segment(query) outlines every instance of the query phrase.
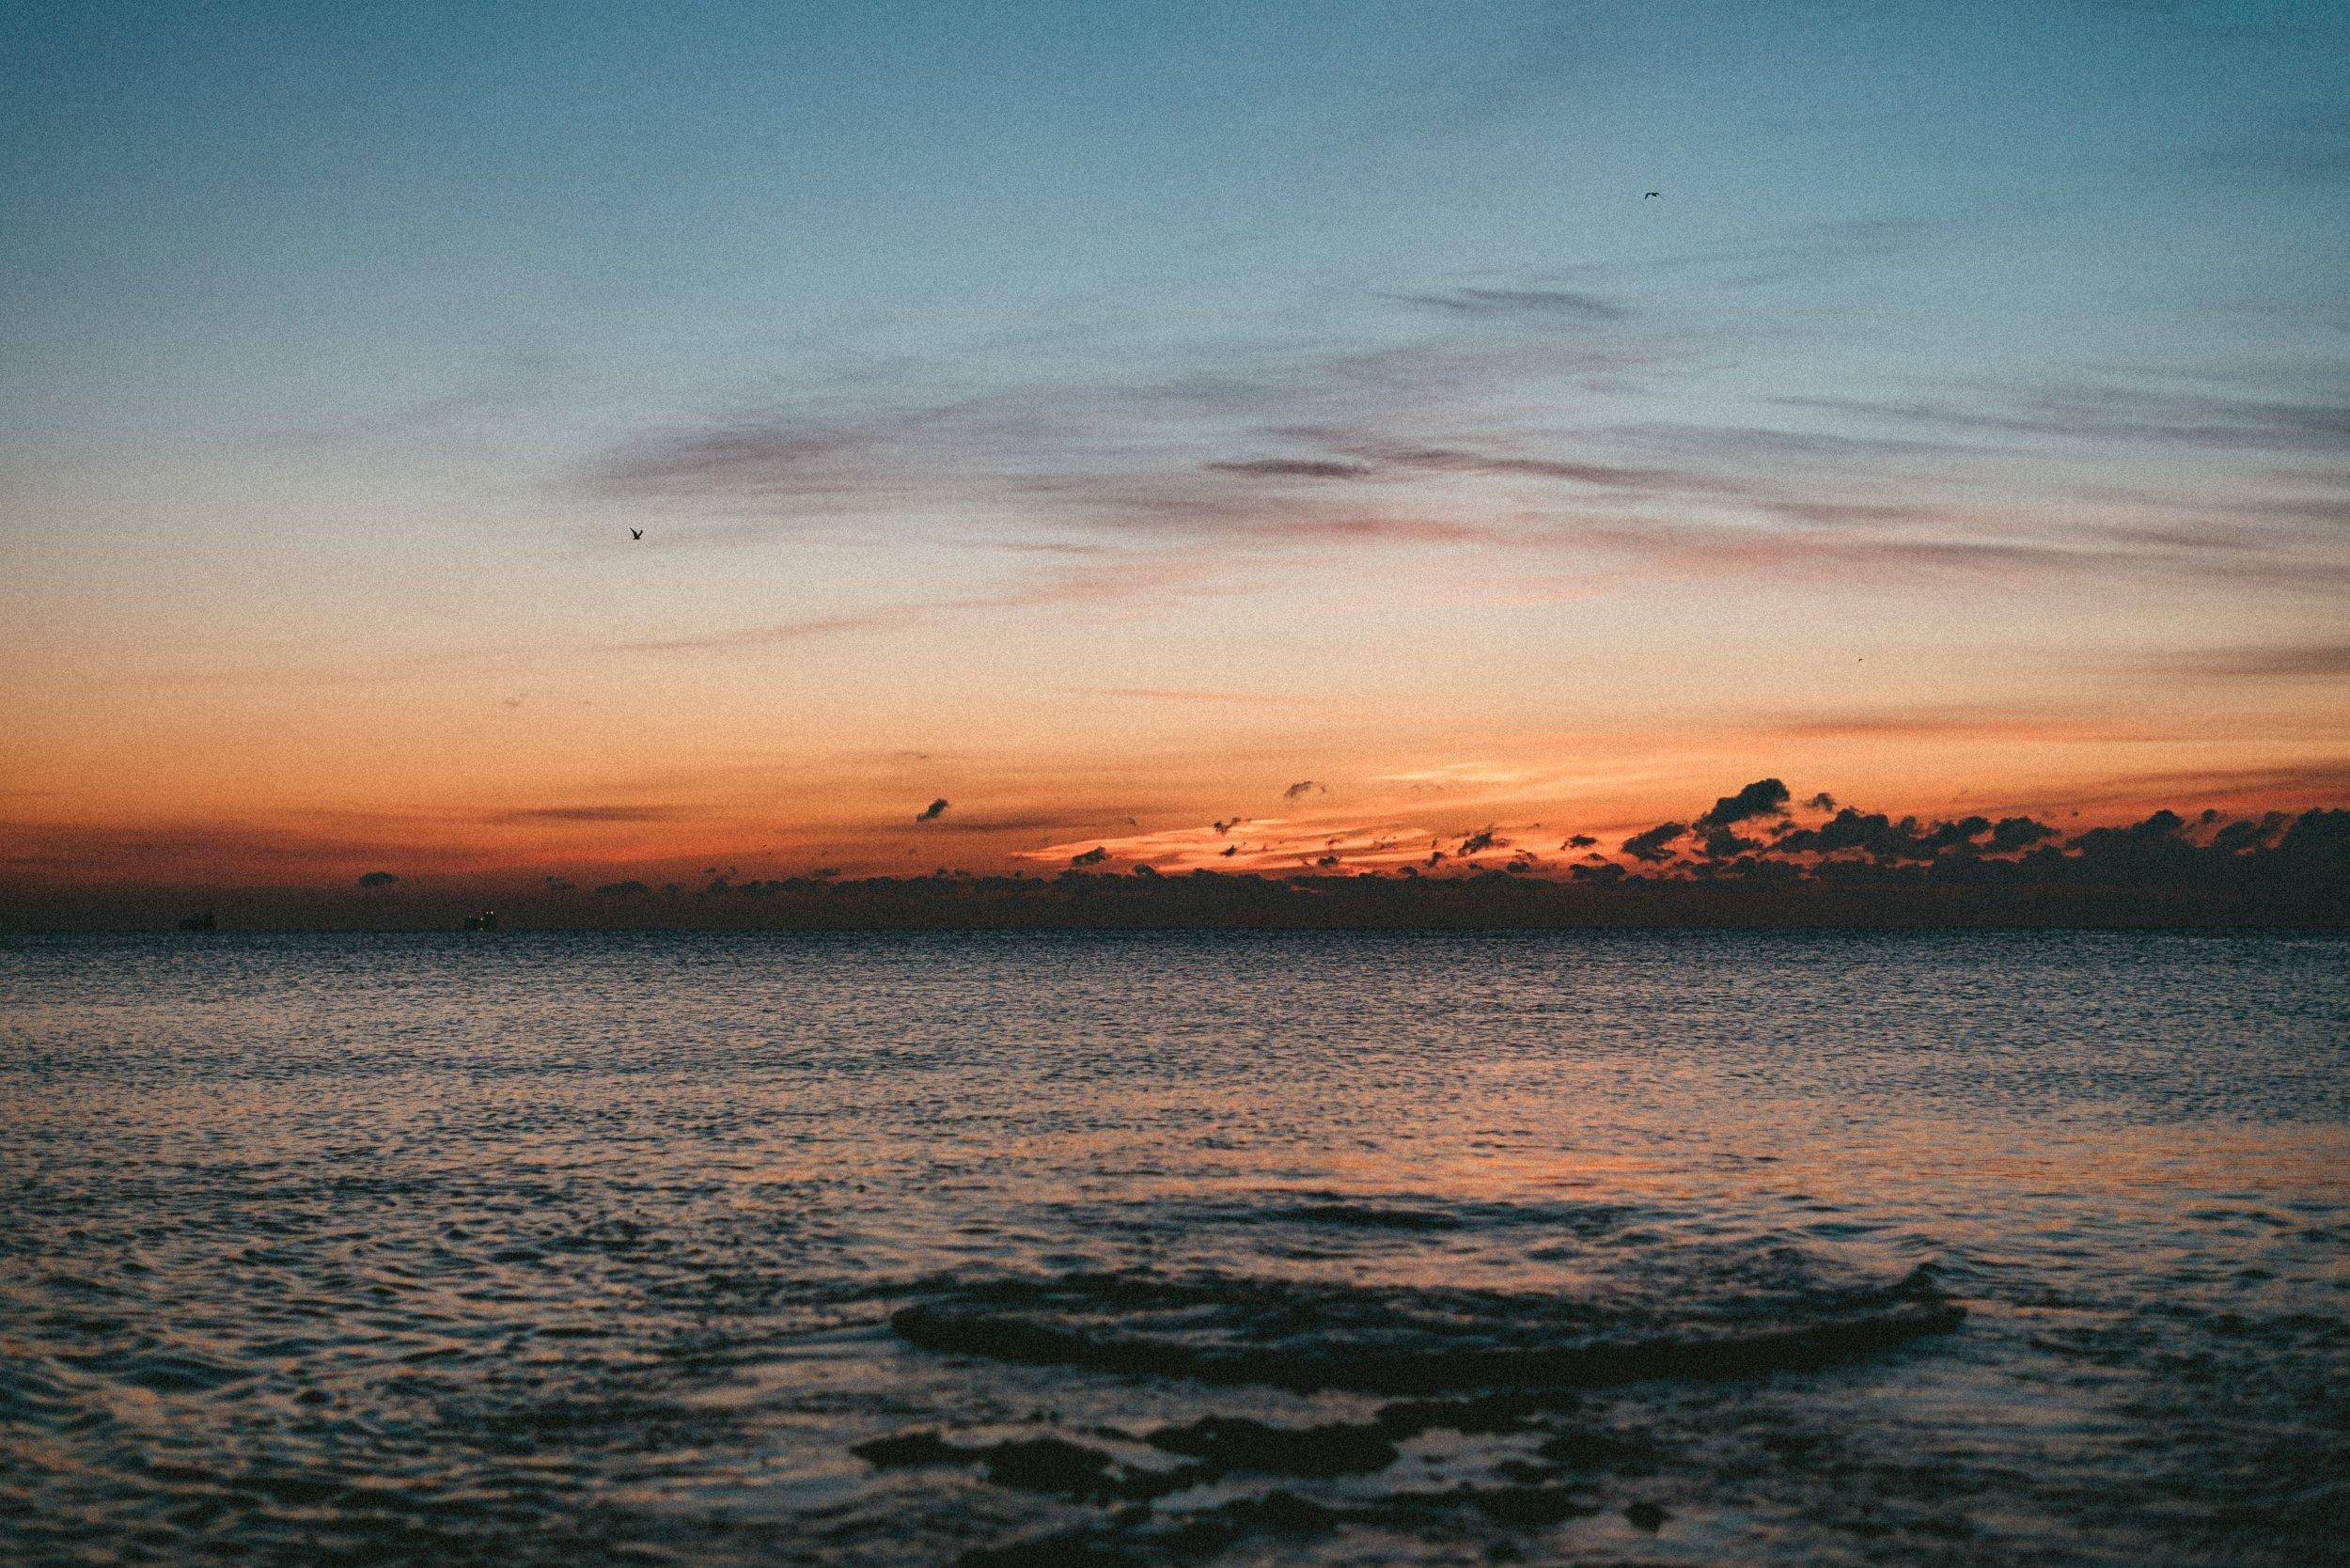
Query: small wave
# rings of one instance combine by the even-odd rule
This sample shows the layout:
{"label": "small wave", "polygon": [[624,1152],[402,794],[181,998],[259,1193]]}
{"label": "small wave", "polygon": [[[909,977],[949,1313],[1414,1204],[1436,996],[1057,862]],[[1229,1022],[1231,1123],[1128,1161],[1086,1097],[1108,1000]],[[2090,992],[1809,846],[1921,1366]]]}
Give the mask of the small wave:
{"label": "small wave", "polygon": [[1333,1202],[1302,1205],[1274,1212],[1271,1217],[1312,1224],[1366,1229],[1427,1232],[1459,1229],[1460,1219],[1440,1212],[1401,1209],[1355,1203]]}
{"label": "small wave", "polygon": [[[1252,1537],[1289,1544],[1355,1527],[1383,1531],[1430,1532],[1447,1521],[1480,1517],[1508,1530],[1534,1530],[1602,1513],[1601,1507],[1571,1488],[1542,1485],[1508,1485],[1429,1491],[1400,1490],[1362,1501],[1321,1500],[1279,1489],[1157,1517],[1139,1510],[1120,1519],[965,1551],[955,1560],[955,1568],[1036,1568],[1046,1563],[1079,1568],[1140,1568],[1140,1564],[1207,1561]],[[1636,1529],[1653,1530],[1671,1515],[1654,1503],[1640,1501],[1621,1511]],[[1523,1560],[1525,1551],[1512,1544],[1506,1551],[1488,1548],[1496,1560]]]}
{"label": "small wave", "polygon": [[[1553,1232],[1563,1239],[1590,1240],[1614,1234],[1637,1220],[1657,1218],[1654,1211],[1622,1204],[1547,1201],[1465,1201],[1413,1192],[1381,1193],[1295,1190],[1269,1192],[1244,1200],[1154,1200],[1147,1204],[1109,1206],[1107,1219],[1120,1228],[1142,1224],[1154,1230],[1298,1225],[1310,1228],[1413,1233],[1529,1231]],[[1090,1204],[1067,1210],[1080,1223],[1098,1224],[1105,1217],[1103,1205]]]}
{"label": "small wave", "polygon": [[228,1366],[175,1347],[150,1347],[67,1357],[86,1371],[98,1372],[149,1392],[165,1394],[208,1393],[252,1378],[255,1371]]}
{"label": "small wave", "polygon": [[1480,1292],[1358,1288],[1243,1279],[1164,1279],[1139,1275],[1073,1275],[1048,1281],[995,1281],[952,1288],[896,1311],[891,1326],[909,1342],[939,1353],[1308,1392],[1332,1389],[1385,1394],[1427,1394],[1475,1388],[1588,1388],[1667,1378],[1715,1379],[1825,1366],[1956,1328],[1966,1315],[1920,1273],[1893,1285],[1820,1291],[1764,1318],[1745,1302],[1686,1311],[1674,1318],[1554,1297]]}
{"label": "small wave", "polygon": [[0,1422],[35,1422],[66,1419],[76,1410],[78,1403],[74,1389],[44,1357],[19,1354],[0,1358]]}

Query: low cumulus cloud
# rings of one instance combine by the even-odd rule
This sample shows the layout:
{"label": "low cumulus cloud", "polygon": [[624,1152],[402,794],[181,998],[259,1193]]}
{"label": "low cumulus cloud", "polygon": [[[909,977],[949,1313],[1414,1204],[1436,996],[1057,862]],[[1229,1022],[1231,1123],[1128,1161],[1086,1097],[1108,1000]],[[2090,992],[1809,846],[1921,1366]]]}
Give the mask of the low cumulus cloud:
{"label": "low cumulus cloud", "polygon": [[708,898],[744,897],[760,899],[771,899],[795,888],[811,888],[837,872],[827,869],[811,872],[807,879],[752,879],[739,883],[733,882],[730,868],[729,874],[723,874],[715,878],[703,888],[702,896]]}
{"label": "low cumulus cloud", "polygon": [[633,879],[598,886],[593,890],[595,896],[603,898],[624,899],[649,895],[651,889],[643,882]]}
{"label": "low cumulus cloud", "polygon": [[1726,828],[1758,818],[1783,816],[1791,797],[1790,790],[1782,781],[1774,777],[1756,781],[1746,786],[1735,794],[1720,797],[1709,810],[1695,819],[1695,825],[1700,829]]}
{"label": "low cumulus cloud", "polygon": [[1327,793],[1327,786],[1311,779],[1306,779],[1292,784],[1283,791],[1283,800],[1295,801],[1315,793]]}
{"label": "low cumulus cloud", "polygon": [[[1896,822],[1884,813],[1865,813],[1846,807],[1817,829],[1802,830],[1780,838],[1774,847],[1781,853],[1810,852],[1829,855],[1856,849],[1872,857],[1894,860],[1930,859],[1943,842],[1962,841],[1972,834],[1948,837],[1957,831],[1953,824],[1941,824],[1929,830],[1911,816]],[[1979,817],[1970,821],[1980,824],[1980,831],[1988,832],[1992,824]]]}
{"label": "low cumulus cloud", "polygon": [[[2282,850],[2299,831],[2306,851],[2338,830],[2350,834],[2350,812],[2313,811],[2296,819],[2274,810],[2255,819],[2233,818],[2215,808],[2189,819],[2164,809],[2128,825],[2094,827],[2069,837],[2059,827],[2027,815],[1924,819],[1840,807],[1823,791],[1804,803],[1834,814],[1814,827],[1802,827],[1783,817],[1791,793],[1781,780],[1766,777],[1724,797],[1688,823],[1669,821],[1622,841],[1621,854],[1637,863],[1662,868],[1652,877],[1711,880],[1747,878],[1848,881],[1855,876],[1894,873],[1983,886],[1985,877],[2050,877],[2070,882],[2099,875],[2132,880],[2210,877],[2248,856]],[[1674,863],[1674,849],[1693,838],[1698,861]],[[1767,834],[1741,832],[1738,825],[1774,820]],[[1594,855],[1588,869],[1593,876],[1610,876]]]}
{"label": "low cumulus cloud", "polygon": [[1667,822],[1625,839],[1621,846],[1622,852],[1637,860],[1652,863],[1664,861],[1672,857],[1671,844],[1690,832],[1687,824],[1672,822]]}
{"label": "low cumulus cloud", "polygon": [[949,801],[943,796],[934,799],[913,819],[918,823],[927,823],[936,820],[949,808]]}
{"label": "low cumulus cloud", "polygon": [[1788,827],[1774,834],[1768,845],[1747,845],[1770,855],[1855,859],[1885,865],[1923,864],[1942,859],[2010,855],[2062,838],[2060,829],[2024,815],[1993,820],[1977,814],[1952,820],[1922,820],[1909,815],[1898,819],[1844,806],[1817,828]]}
{"label": "low cumulus cloud", "polygon": [[373,870],[360,875],[356,880],[359,886],[367,888],[373,888],[386,886],[398,883],[400,879],[397,874],[384,870]]}
{"label": "low cumulus cloud", "polygon": [[[2211,834],[2209,842],[2213,849],[2231,854],[2271,846],[2277,843],[2292,820],[2286,812],[2271,811],[2257,820],[2234,820],[2226,822]],[[2217,813],[2206,813],[2215,818]]]}
{"label": "low cumulus cloud", "polygon": [[1985,846],[1992,852],[2003,854],[2024,849],[2060,836],[2058,829],[2027,817],[2011,817],[1998,820],[1992,828]]}
{"label": "low cumulus cloud", "polygon": [[1744,838],[1727,826],[1714,826],[1705,830],[1700,844],[1700,852],[1710,859],[1718,860],[1731,858],[1762,847],[1760,840]]}
{"label": "low cumulus cloud", "polygon": [[[1721,837],[1747,838],[1724,826],[1701,830],[1698,857],[1668,853],[1695,830],[1670,822],[1627,840],[1628,864],[1592,855],[1560,869],[1521,853],[1501,868],[1455,862],[1451,875],[1419,867],[1369,867],[1334,849],[1293,855],[1281,874],[1133,864],[1127,875],[980,876],[944,873],[837,880],[822,874],[736,884],[722,876],[709,891],[728,896],[745,924],[864,929],[951,924],[1013,927],[1312,926],[1324,928],[1637,925],[1904,925],[1923,921],[1988,925],[2238,925],[2350,928],[2350,810],[2324,808],[2248,816],[2165,810],[2066,835],[2032,817],[1927,819],[1842,808],[1830,823],[1801,832],[1801,850],[1754,843],[1731,855]],[[1072,858],[1076,866],[1100,866],[1110,855],[1100,845]],[[598,891],[635,897],[619,883]]]}

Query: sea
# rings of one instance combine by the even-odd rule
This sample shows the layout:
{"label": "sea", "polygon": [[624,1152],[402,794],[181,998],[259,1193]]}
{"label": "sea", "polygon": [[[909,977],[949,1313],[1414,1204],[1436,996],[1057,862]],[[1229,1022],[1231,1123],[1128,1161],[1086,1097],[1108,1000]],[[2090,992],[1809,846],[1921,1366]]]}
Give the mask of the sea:
{"label": "sea", "polygon": [[2350,1562],[2350,945],[2333,936],[2020,933],[502,933],[0,938],[0,1560],[12,1564],[2311,1564]]}

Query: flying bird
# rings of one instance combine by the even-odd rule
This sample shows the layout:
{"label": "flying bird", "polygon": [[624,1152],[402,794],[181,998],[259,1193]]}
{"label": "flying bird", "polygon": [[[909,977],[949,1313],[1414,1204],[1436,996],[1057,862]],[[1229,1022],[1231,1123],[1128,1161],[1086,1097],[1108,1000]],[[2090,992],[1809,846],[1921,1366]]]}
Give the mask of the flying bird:
{"label": "flying bird", "polygon": [[632,540],[640,540],[643,536],[643,530],[639,528],[631,528]]}
{"label": "flying bird", "polygon": [[1661,197],[1661,193],[1656,191],[1649,191],[1644,194],[1643,199]]}

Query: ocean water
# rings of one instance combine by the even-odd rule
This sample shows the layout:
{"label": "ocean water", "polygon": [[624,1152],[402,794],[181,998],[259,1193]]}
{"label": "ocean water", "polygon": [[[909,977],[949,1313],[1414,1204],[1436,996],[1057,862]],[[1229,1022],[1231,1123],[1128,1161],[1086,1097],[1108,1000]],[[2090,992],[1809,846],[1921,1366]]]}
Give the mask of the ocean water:
{"label": "ocean water", "polygon": [[2197,934],[1819,933],[590,935],[13,939],[0,945],[0,1560],[14,1563],[1596,1563],[2304,1564],[2350,1560],[2350,944]]}

